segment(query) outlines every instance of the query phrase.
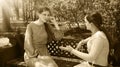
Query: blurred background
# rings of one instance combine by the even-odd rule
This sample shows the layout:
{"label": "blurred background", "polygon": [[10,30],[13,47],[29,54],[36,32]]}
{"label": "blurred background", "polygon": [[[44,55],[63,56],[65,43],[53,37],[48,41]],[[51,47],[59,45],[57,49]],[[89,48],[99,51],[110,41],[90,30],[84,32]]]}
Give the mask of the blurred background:
{"label": "blurred background", "polygon": [[65,33],[64,35],[66,36],[70,36],[72,38],[80,40],[81,39],[88,37],[90,34],[90,32],[89,31],[85,29],[84,22],[83,20],[85,15],[91,13],[89,12],[98,11],[102,14],[104,23],[103,25],[107,30],[111,36],[112,42],[111,48],[113,49],[111,53],[112,56],[114,56],[114,61],[115,61],[114,65],[119,65],[120,61],[119,62],[120,58],[120,38],[120,1],[118,0],[0,0],[0,34],[1,36],[7,33],[8,34],[12,34],[13,36],[17,34],[24,34],[24,33],[26,29],[27,24],[28,24],[33,21],[37,19],[36,12],[34,9],[38,6],[46,6],[50,8],[52,10],[53,14],[53,15],[56,19],[60,26],[62,26],[63,29],[68,29]]}

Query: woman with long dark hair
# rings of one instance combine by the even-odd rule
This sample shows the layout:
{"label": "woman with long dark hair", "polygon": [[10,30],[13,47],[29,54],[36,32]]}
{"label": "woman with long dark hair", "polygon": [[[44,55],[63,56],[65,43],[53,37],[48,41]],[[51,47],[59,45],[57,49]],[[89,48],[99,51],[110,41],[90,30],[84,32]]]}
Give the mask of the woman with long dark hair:
{"label": "woman with long dark hair", "polygon": [[[54,36],[54,32],[53,30],[59,31],[59,27],[57,23],[54,18],[51,18],[51,12],[49,8],[47,7],[40,6],[42,7],[37,7],[37,14],[39,18],[37,18],[39,19],[35,21],[30,23],[30,24],[27,25],[27,27],[25,35],[25,39],[24,48],[25,50],[24,59],[28,67],[58,67],[56,63],[54,61],[50,56],[47,49],[47,45],[46,44],[56,38],[58,39],[62,38],[62,34],[61,36],[59,35],[60,36]],[[55,28],[50,25],[50,22],[54,24],[53,25],[55,26]],[[60,32],[58,33],[60,34]]]}
{"label": "woman with long dark hair", "polygon": [[[95,12],[91,14],[85,16],[84,21],[85,19],[85,24],[88,31],[89,29],[92,33],[92,35],[86,39],[85,39],[81,41],[80,41],[76,48],[77,49],[73,49],[71,46],[67,46],[65,47],[61,46],[60,49],[68,51],[73,54],[86,61],[88,62],[86,63],[87,62],[79,64],[73,67],[93,67],[91,66],[96,67],[106,67],[108,66],[108,62],[109,48],[109,39],[107,33],[103,27],[103,22],[101,14],[97,12]],[[81,45],[84,45],[82,44],[87,44],[87,47],[88,53],[84,53],[77,50]]]}

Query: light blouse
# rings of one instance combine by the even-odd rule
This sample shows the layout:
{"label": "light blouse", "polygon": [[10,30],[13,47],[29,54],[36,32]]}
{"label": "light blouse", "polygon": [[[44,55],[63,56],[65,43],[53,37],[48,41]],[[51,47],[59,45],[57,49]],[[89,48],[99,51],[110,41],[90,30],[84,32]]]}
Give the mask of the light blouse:
{"label": "light blouse", "polygon": [[97,64],[103,66],[107,66],[108,64],[108,60],[109,48],[109,44],[108,40],[106,36],[102,31],[99,31],[97,32],[93,35],[91,36],[87,43],[87,47],[88,53],[86,53],[80,52],[74,49],[71,51],[71,52],[82,59],[92,63]]}

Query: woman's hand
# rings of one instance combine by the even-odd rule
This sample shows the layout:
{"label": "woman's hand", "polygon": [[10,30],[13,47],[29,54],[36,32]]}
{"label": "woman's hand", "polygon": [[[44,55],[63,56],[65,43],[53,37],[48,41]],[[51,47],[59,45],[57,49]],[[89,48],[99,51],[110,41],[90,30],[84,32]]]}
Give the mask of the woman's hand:
{"label": "woman's hand", "polygon": [[54,17],[50,17],[50,21],[54,24],[57,30],[60,30],[60,28],[57,22]]}
{"label": "woman's hand", "polygon": [[39,54],[38,50],[33,51],[33,53],[30,52],[26,50],[27,51],[25,51],[30,58],[37,58],[38,54]]}
{"label": "woman's hand", "polygon": [[70,46],[66,46],[66,47],[61,46],[59,47],[62,51],[63,50],[70,52],[74,49]]}
{"label": "woman's hand", "polygon": [[85,44],[85,42],[86,41],[82,40],[76,45],[78,46],[74,49],[78,50],[81,46]]}

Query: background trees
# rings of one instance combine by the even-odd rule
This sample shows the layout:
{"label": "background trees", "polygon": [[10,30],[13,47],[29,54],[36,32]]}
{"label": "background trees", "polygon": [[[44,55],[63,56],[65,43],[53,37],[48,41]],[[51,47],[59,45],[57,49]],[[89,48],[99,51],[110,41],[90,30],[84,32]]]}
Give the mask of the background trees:
{"label": "background trees", "polygon": [[2,20],[3,18],[0,31],[5,32],[7,31],[11,31],[12,30],[10,24],[10,14],[7,9],[9,9],[8,4],[7,6],[8,3],[3,0],[4,1],[1,0],[0,7],[1,5],[2,15]]}
{"label": "background trees", "polygon": [[[120,46],[119,47],[120,41],[119,43],[120,37],[120,4],[119,6],[120,2],[119,0],[12,0],[13,4],[11,5],[13,5],[12,10],[13,8],[15,15],[18,17],[16,17],[18,21],[16,21],[17,23],[20,19],[19,20],[21,14],[22,15],[23,21],[24,23],[28,24],[30,20],[31,21],[35,20],[37,19],[36,12],[34,9],[34,8],[38,8],[37,7],[42,5],[43,6],[47,6],[51,8],[53,13],[53,15],[60,24],[61,22],[67,24],[73,24],[73,27],[75,22],[80,28],[80,23],[84,23],[83,19],[86,14],[94,11],[99,11],[102,15],[104,18],[104,22],[103,26],[104,26],[111,36],[112,41],[113,45],[112,43],[112,48],[115,48],[117,59],[119,58],[120,54],[118,49]],[[2,30],[5,31],[10,31],[11,29],[11,24],[10,26],[11,20],[10,21],[11,16],[12,12],[10,12],[9,10],[5,10],[10,8],[8,7],[3,7],[2,10],[3,17]],[[78,33],[78,35],[81,31],[81,29],[79,28],[75,29],[71,29],[73,30],[67,33],[74,34]],[[20,6],[18,2],[19,1],[21,1],[22,5],[20,8]],[[10,1],[8,0],[2,0],[5,1],[9,5],[11,4],[6,1]],[[22,10],[22,13],[20,13],[19,8],[23,9]],[[65,22],[70,22],[68,23]],[[70,32],[75,32],[73,33]],[[16,4],[17,2],[18,4]],[[117,44],[117,48],[116,46]]]}
{"label": "background trees", "polygon": [[[110,54],[115,53],[114,56],[115,59],[114,59],[117,64],[120,64],[120,61],[118,61],[120,54],[120,53],[118,53],[120,50],[117,49],[120,47],[119,43],[120,45],[119,39],[120,41],[120,4],[119,6],[120,2],[119,0],[30,0],[28,1],[32,1],[34,2],[34,6],[32,7],[39,6],[46,6],[50,7],[53,11],[53,17],[54,15],[56,19],[60,24],[60,22],[64,22],[68,21],[70,23],[77,23],[79,27],[79,23],[84,23],[83,19],[86,14],[94,11],[98,11],[102,14],[104,23],[103,26],[104,27],[105,27],[109,34],[111,38],[111,44],[112,42],[111,48],[114,49],[115,49],[115,51],[113,50],[115,52],[110,52],[112,53]],[[73,31],[77,30],[78,31],[80,32],[81,31],[80,28],[78,29],[74,29]],[[69,33],[73,32],[71,31],[69,32],[67,33]],[[77,34],[75,33],[77,32],[73,33],[73,34]],[[27,5],[30,4],[29,2]],[[30,14],[29,12],[27,15]],[[36,19],[36,17],[33,18]],[[27,18],[26,20],[28,20]],[[35,17],[35,14],[34,15]]]}

